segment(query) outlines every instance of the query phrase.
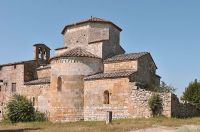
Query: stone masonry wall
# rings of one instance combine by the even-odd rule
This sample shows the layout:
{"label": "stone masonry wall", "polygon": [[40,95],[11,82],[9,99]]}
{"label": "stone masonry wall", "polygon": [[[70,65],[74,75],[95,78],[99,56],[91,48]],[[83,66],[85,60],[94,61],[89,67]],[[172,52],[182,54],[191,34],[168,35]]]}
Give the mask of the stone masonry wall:
{"label": "stone masonry wall", "polygon": [[89,34],[88,41],[89,43],[99,41],[105,40],[109,40],[111,37],[109,34],[110,26],[109,24],[93,23],[88,24],[90,25]]}
{"label": "stone masonry wall", "polygon": [[144,86],[145,84],[146,89],[151,90],[153,87],[158,86],[159,86],[160,82],[160,78],[156,75],[156,68],[155,66],[150,59],[150,57],[151,56],[147,55],[143,57],[138,60],[138,69],[137,73],[132,79],[132,81],[134,81],[142,83]]}
{"label": "stone masonry wall", "polygon": [[137,71],[137,61],[124,61],[126,62],[121,62],[109,63],[105,63],[104,66],[104,72],[109,72],[123,70],[130,70]]}
{"label": "stone masonry wall", "polygon": [[104,58],[110,57],[117,54],[121,54],[125,52],[124,51],[120,46],[119,44],[120,38],[120,31],[113,26],[109,24],[93,23],[85,23],[87,24],[78,25],[74,27],[70,27],[67,29],[66,30],[64,34],[64,47],[66,47],[68,48],[57,50],[56,53],[58,56],[59,54],[77,47],[81,47],[83,49],[87,50],[87,51],[100,57],[106,59]]}
{"label": "stone masonry wall", "polygon": [[64,34],[64,47],[75,47],[79,46],[86,45],[88,44],[89,30],[89,25],[87,24],[82,24],[84,25],[73,27],[71,27],[66,30]]}
{"label": "stone masonry wall", "polygon": [[[77,47],[81,47],[83,49],[87,50],[87,51],[100,57],[102,57],[102,42],[100,42],[93,44],[89,44],[90,38],[96,34],[92,34],[92,30],[89,24],[81,24],[83,25],[78,25],[75,27],[70,27],[65,31],[64,36],[64,47],[68,47],[67,48],[59,50],[56,51],[56,55],[62,54],[62,53],[73,49]],[[99,31],[101,31],[101,28],[99,28]],[[98,36],[100,40],[100,38],[102,37]],[[109,36],[106,37],[109,38]]]}
{"label": "stone masonry wall", "polygon": [[64,75],[60,76],[62,79],[62,87],[60,91],[57,90],[57,78],[52,77],[51,88],[49,91],[50,102],[50,106],[51,104],[49,111],[50,109],[50,120],[54,122],[58,122],[77,121],[83,119],[83,104],[84,100],[83,95],[83,87],[84,89],[83,82],[83,76],[78,75],[76,76],[71,75],[65,76],[67,75]]}
{"label": "stone masonry wall", "polygon": [[[129,103],[128,100],[129,92],[129,88],[128,84],[129,80],[128,78],[117,78],[115,79],[107,79],[95,80],[85,81],[84,84],[84,119],[85,121],[92,120],[105,120],[107,111],[112,111],[113,113],[113,118],[128,118],[129,116],[128,107]],[[109,92],[110,99],[109,104],[104,104],[104,91],[105,91],[108,90]]]}
{"label": "stone masonry wall", "polygon": [[[85,84],[84,93],[84,120],[88,121],[89,120],[105,120],[107,111],[112,111],[113,113],[113,117],[114,119],[119,118],[126,118],[147,117],[151,117],[152,115],[151,111],[148,105],[148,100],[152,95],[156,94],[156,93],[142,89],[138,89],[135,85],[135,83],[131,83],[128,78],[117,78],[115,79],[107,79],[95,80],[85,81],[84,86]],[[162,113],[164,116],[171,117],[171,93],[159,93],[159,94],[163,101],[163,111]],[[103,102],[103,98],[104,98],[103,94],[105,90],[108,90],[110,94],[110,104],[104,104]]]}
{"label": "stone masonry wall", "polygon": [[[51,87],[49,91],[50,97],[51,106],[50,111],[50,120],[56,122],[77,121],[83,119],[83,104],[84,100],[83,96],[84,82],[83,78],[85,76],[102,72],[103,68],[102,60],[97,58],[79,57],[65,57],[67,58],[62,58],[56,59],[51,61]],[[59,85],[61,90],[57,90]]]}
{"label": "stone masonry wall", "polygon": [[130,82],[130,86],[132,90],[131,97],[130,105],[133,105],[130,107],[133,107],[132,112],[130,112],[130,114],[133,118],[138,117],[150,117],[152,116],[152,112],[150,110],[148,105],[148,101],[151,96],[155,94],[159,94],[163,102],[163,108],[162,115],[166,116],[167,117],[182,117],[180,118],[195,117],[200,116],[200,110],[195,107],[194,105],[187,103],[180,103],[178,98],[175,94],[171,93],[158,93],[150,91],[148,91],[144,89],[137,89],[139,88],[133,85],[135,84],[131,83]]}
{"label": "stone masonry wall", "polygon": [[132,108],[130,112],[130,114],[132,118],[139,117],[151,117],[152,115],[152,113],[148,105],[148,101],[151,96],[155,94],[159,94],[163,102],[163,109],[162,114],[167,117],[171,117],[171,93],[157,93],[145,90],[146,89],[139,89],[138,87],[134,86],[134,84],[130,82],[131,93],[130,98],[130,105]]}
{"label": "stone masonry wall", "polygon": [[25,96],[30,100],[32,101],[35,108],[35,109],[45,113],[48,113],[49,105],[48,93],[50,86],[50,84],[38,84],[36,85],[23,85],[25,86],[21,88],[21,90],[20,95],[24,95]]}
{"label": "stone masonry wall", "polygon": [[[5,112],[5,107],[7,102],[8,102],[12,95],[17,93],[18,94],[26,96],[26,97],[32,101],[33,101],[33,98],[35,98],[35,108],[42,111],[42,112],[46,112],[47,111],[43,109],[46,108],[46,109],[49,107],[46,107],[48,103],[41,103],[45,101],[42,101],[41,98],[45,98],[46,100],[46,96],[49,86],[50,88],[49,84],[35,85],[24,85],[24,81],[27,80],[28,80],[34,76],[33,73],[34,75],[33,69],[32,71],[34,65],[30,67],[27,67],[33,62],[27,62],[29,63],[22,64],[10,65],[2,67],[0,71],[0,80],[4,81],[2,82],[0,82],[0,118],[1,120]],[[12,88],[12,83],[16,83],[16,91],[13,91]],[[27,76],[31,75],[30,76],[30,77]],[[26,71],[26,75],[25,73]]]}
{"label": "stone masonry wall", "polygon": [[43,78],[50,77],[51,73],[51,68],[47,68],[43,69],[38,69],[37,72],[37,78]]}
{"label": "stone masonry wall", "polygon": [[36,66],[34,62],[35,61],[31,61],[24,63],[24,76],[23,74],[24,78],[23,83],[25,80],[25,82],[33,80],[36,78],[37,78],[36,75]]}
{"label": "stone masonry wall", "polygon": [[[24,64],[15,64],[17,65],[13,65],[3,66],[0,71],[0,78],[1,82],[0,87],[1,87],[0,94],[0,119],[2,119],[4,112],[5,114],[5,109],[6,104],[12,95],[16,93],[20,93],[22,88],[24,84]],[[15,83],[16,85],[16,89],[14,92],[12,89],[12,84]]]}
{"label": "stone masonry wall", "polygon": [[110,26],[109,29],[109,36],[110,36],[108,41],[104,41],[103,45],[102,46],[102,58],[107,59],[105,58],[111,57],[115,55],[121,54],[125,53],[125,52],[121,46],[120,45],[120,31],[114,27],[112,26]]}
{"label": "stone masonry wall", "polygon": [[198,108],[196,106],[189,103],[180,103],[179,100],[176,95],[172,94],[172,108],[171,106],[172,112],[172,116],[175,117],[179,117],[183,118],[190,117],[199,117],[200,115],[200,109],[196,109]]}
{"label": "stone masonry wall", "polygon": [[2,67],[0,73],[0,80],[4,81],[3,82],[3,84],[6,92],[7,91],[12,92],[12,83],[16,83],[16,90],[17,92],[21,90],[19,89],[23,86],[24,82],[24,65],[22,64],[18,64],[17,66],[16,64],[16,68],[14,65],[6,66]]}

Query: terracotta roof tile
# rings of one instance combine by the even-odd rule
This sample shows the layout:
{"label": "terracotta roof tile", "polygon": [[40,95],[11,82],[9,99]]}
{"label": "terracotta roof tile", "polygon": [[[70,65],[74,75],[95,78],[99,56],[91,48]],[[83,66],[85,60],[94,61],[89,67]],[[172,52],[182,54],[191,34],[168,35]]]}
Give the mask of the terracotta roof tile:
{"label": "terracotta roof tile", "polygon": [[38,78],[40,79],[29,81],[30,82],[25,82],[25,85],[35,85],[42,84],[46,84],[50,83],[50,78]]}
{"label": "terracotta roof tile", "polygon": [[62,57],[84,57],[97,58],[101,58],[85,50],[80,48],[81,47],[78,47],[69,51],[67,51],[63,53],[60,55],[56,56],[50,59],[52,59]]}
{"label": "terracotta roof tile", "polygon": [[150,54],[147,52],[140,52],[138,53],[134,53],[126,54],[122,54],[114,56],[103,61],[105,62],[103,63],[114,62],[127,60],[136,60],[145,55]]}
{"label": "terracotta roof tile", "polygon": [[49,69],[51,68],[51,65],[44,65],[46,66],[41,66],[37,68],[36,69],[36,70],[40,70]]}
{"label": "terracotta roof tile", "polygon": [[130,71],[117,71],[109,73],[101,73],[89,76],[84,78],[84,80],[91,80],[96,79],[111,78],[116,78],[123,77],[127,77],[135,73],[136,73],[136,71],[132,71],[128,70]]}
{"label": "terracotta roof tile", "polygon": [[0,64],[0,67],[9,66],[15,65],[22,64],[29,62],[33,62],[35,60],[30,60],[26,61],[22,61],[10,63],[4,64]]}

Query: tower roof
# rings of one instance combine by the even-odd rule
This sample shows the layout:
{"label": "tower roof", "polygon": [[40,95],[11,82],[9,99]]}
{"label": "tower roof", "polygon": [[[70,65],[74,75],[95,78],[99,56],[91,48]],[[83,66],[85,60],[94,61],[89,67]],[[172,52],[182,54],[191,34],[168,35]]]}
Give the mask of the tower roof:
{"label": "tower roof", "polygon": [[107,20],[101,19],[103,18],[91,17],[91,18],[79,21],[80,22],[76,22],[65,26],[61,33],[64,34],[66,29],[70,27],[76,26],[79,25],[90,22],[95,23],[101,23],[110,24],[117,28],[120,32],[121,31],[123,30],[112,22]]}
{"label": "tower roof", "polygon": [[51,50],[46,44],[42,43],[37,43],[32,46],[42,46],[48,48],[50,50]]}

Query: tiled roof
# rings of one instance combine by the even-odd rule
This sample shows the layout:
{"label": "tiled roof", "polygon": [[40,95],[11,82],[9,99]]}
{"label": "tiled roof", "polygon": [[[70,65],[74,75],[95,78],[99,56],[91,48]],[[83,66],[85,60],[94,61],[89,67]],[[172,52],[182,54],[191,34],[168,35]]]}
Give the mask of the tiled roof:
{"label": "tiled roof", "polygon": [[134,53],[126,54],[122,54],[114,56],[105,60],[104,59],[104,63],[110,62],[114,62],[128,60],[136,60],[145,55],[150,54],[147,52],[140,52],[138,53]]}
{"label": "tiled roof", "polygon": [[69,27],[70,27],[82,24],[89,22],[105,23],[111,24],[117,28],[121,31],[122,31],[122,29],[110,21],[95,17],[91,17],[91,18],[83,20],[80,21],[75,23],[71,24],[65,26],[61,33],[64,34],[65,30]]}
{"label": "tiled roof", "polygon": [[84,80],[91,80],[96,79],[111,78],[116,78],[123,77],[127,77],[137,72],[135,71],[114,71],[116,72],[106,73],[101,73],[89,76],[84,78]]}
{"label": "tiled roof", "polygon": [[29,81],[30,82],[25,82],[25,85],[35,85],[42,84],[46,84],[50,83],[50,78],[38,78],[40,79]]}
{"label": "tiled roof", "polygon": [[99,57],[85,50],[80,48],[81,47],[78,47],[69,51],[67,51],[63,53],[60,55],[56,56],[50,59],[52,59],[62,57],[86,57],[95,58],[99,58]]}
{"label": "tiled roof", "polygon": [[4,64],[0,64],[0,67],[6,66],[10,66],[14,65],[23,64],[25,63],[35,61],[33,60],[29,60],[27,61],[22,61],[10,63]]}

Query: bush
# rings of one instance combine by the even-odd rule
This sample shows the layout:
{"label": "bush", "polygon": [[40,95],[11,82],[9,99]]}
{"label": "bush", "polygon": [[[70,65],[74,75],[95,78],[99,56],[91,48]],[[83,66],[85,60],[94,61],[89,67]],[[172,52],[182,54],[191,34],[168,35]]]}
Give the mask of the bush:
{"label": "bush", "polygon": [[38,111],[36,111],[35,114],[35,121],[40,122],[46,121],[46,119],[47,119],[45,114]]}
{"label": "bush", "polygon": [[18,95],[13,95],[12,99],[8,102],[7,107],[7,116],[10,121],[14,123],[17,122],[27,122],[34,121],[34,108],[31,101],[27,100],[24,96]]}
{"label": "bush", "polygon": [[162,100],[158,94],[154,95],[153,96],[149,98],[148,103],[149,106],[151,110],[154,117],[156,116],[160,116],[162,112],[163,109],[162,104]]}
{"label": "bush", "polygon": [[19,122],[23,122],[40,121],[45,121],[45,119],[46,121],[45,114],[38,111],[35,111],[35,110],[33,106],[31,101],[30,101],[25,97],[21,95],[16,95],[18,94],[14,95],[13,96],[9,102],[8,101],[7,108],[7,113],[5,117],[6,120],[10,120],[10,122],[14,123]]}

